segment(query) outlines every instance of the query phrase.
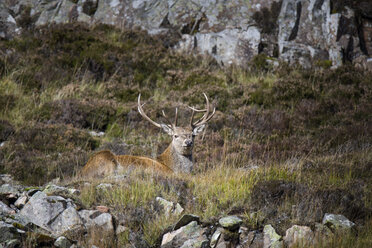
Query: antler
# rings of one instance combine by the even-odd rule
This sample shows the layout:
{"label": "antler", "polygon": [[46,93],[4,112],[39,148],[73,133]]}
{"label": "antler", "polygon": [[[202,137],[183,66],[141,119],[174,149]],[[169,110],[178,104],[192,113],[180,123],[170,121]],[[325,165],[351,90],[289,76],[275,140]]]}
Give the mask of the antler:
{"label": "antler", "polygon": [[[140,98],[141,94],[139,94],[138,99],[138,110],[142,117],[143,117],[154,125],[160,128],[161,128],[161,125],[158,123],[150,119],[145,113],[142,107],[146,104],[140,104]],[[171,128],[173,128],[177,126],[178,113],[178,109],[176,107],[175,115],[175,119],[174,123],[171,122],[166,115],[164,111],[165,110],[162,110],[162,114],[165,119],[168,123],[168,126]]]}
{"label": "antler", "polygon": [[[210,109],[209,102],[208,98],[204,92],[203,94],[206,100],[206,109],[200,109],[200,110],[193,107],[188,106],[192,111],[192,113],[190,123],[191,127],[194,128],[202,125],[206,123],[212,118],[215,113],[215,109],[216,111],[215,107],[210,115]],[[193,122],[193,120],[195,112],[206,112],[200,119],[195,122]]]}
{"label": "antler", "polygon": [[138,99],[138,111],[141,115],[144,118],[157,127],[161,128],[161,125],[158,123],[150,119],[145,113],[142,107],[145,104],[141,105],[140,100],[141,94],[139,94]]}

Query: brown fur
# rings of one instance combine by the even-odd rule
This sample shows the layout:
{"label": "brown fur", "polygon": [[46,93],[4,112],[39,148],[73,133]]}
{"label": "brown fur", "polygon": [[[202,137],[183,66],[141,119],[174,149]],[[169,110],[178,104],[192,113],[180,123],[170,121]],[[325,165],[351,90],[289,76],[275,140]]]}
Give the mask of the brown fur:
{"label": "brown fur", "polygon": [[[166,149],[159,157],[164,158],[161,162],[147,157],[126,155],[115,155],[110,151],[106,150],[98,152],[92,156],[84,167],[81,171],[81,176],[86,177],[102,177],[107,175],[114,174],[128,167],[132,166],[136,168],[139,167],[146,169],[151,169],[165,173],[172,173],[173,171],[171,166],[172,162],[170,158],[169,153],[170,149]],[[163,164],[162,162],[166,162]]]}

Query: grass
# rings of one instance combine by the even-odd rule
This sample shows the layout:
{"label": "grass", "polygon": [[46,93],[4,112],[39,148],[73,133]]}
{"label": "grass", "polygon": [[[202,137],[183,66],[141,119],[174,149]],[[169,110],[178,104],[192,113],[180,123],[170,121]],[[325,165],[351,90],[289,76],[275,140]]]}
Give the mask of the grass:
{"label": "grass", "polygon": [[[150,247],[159,245],[159,238],[177,219],[166,218],[156,206],[155,198],[159,196],[182,205],[187,213],[198,214],[204,222],[212,223],[220,217],[230,214],[240,215],[248,227],[259,229],[270,222],[281,234],[293,224],[311,225],[320,221],[325,212],[341,213],[367,229],[358,231],[357,235],[338,238],[332,241],[330,247],[346,247],[351,241],[362,247],[368,247],[371,237],[369,230],[372,205],[372,152],[371,143],[372,75],[347,65],[335,70],[304,70],[283,64],[275,70],[267,66],[265,56],[256,57],[250,70],[237,67],[222,68],[210,58],[180,54],[169,49],[160,37],[151,37],[142,31],[117,30],[104,24],[92,28],[79,24],[67,24],[41,28],[36,32],[29,31],[12,41],[0,41],[0,51],[12,49],[12,53],[0,58],[0,138],[6,142],[0,149],[0,172],[11,174],[28,185],[43,185],[57,176],[81,189],[80,201],[86,206],[108,205],[119,222],[129,228],[117,239],[117,244]],[[141,118],[136,111],[136,98],[141,92],[147,114],[152,118],[161,121],[161,109],[165,110],[172,117],[175,105],[180,109],[180,123],[187,123],[190,113],[186,109],[185,104],[203,108],[202,92],[206,93],[218,111],[210,122],[204,138],[197,137],[194,151],[195,169],[192,175],[160,175],[135,170],[127,173],[123,181],[118,183],[111,180],[91,181],[88,186],[72,178],[95,151],[108,148],[116,152],[154,157],[166,148],[170,141],[168,136]],[[103,182],[114,184],[111,190],[97,190],[96,186]],[[105,131],[103,137],[91,137],[87,131]]]}

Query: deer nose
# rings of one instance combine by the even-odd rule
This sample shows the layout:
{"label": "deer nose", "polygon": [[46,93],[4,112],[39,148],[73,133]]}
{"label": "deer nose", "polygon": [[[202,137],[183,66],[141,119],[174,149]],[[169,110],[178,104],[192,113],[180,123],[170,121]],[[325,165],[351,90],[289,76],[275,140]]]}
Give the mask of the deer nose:
{"label": "deer nose", "polygon": [[186,140],[185,141],[185,145],[189,147],[193,145],[193,141],[189,139],[188,139]]}

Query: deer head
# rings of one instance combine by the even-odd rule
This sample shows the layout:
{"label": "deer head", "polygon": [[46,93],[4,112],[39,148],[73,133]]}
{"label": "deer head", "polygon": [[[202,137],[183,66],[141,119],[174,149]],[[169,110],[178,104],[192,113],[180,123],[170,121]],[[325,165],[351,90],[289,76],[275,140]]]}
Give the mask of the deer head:
{"label": "deer head", "polygon": [[[174,122],[171,122],[166,115],[164,111],[162,111],[163,116],[168,124],[162,123],[158,123],[150,119],[145,113],[143,109],[144,104],[141,104],[140,99],[140,93],[138,99],[138,110],[142,117],[147,120],[154,125],[158,127],[163,129],[166,133],[172,136],[172,142],[171,144],[176,152],[181,155],[186,156],[191,156],[193,148],[195,136],[199,134],[203,131],[205,127],[207,122],[212,118],[215,113],[215,107],[210,114],[210,106],[208,98],[204,92],[203,94],[206,100],[206,109],[197,109],[193,107],[188,106],[192,111],[191,119],[189,125],[185,127],[181,127],[177,126],[178,110],[176,107],[175,114],[175,118]],[[194,121],[194,115],[199,112],[204,113],[202,117],[196,121]]]}

